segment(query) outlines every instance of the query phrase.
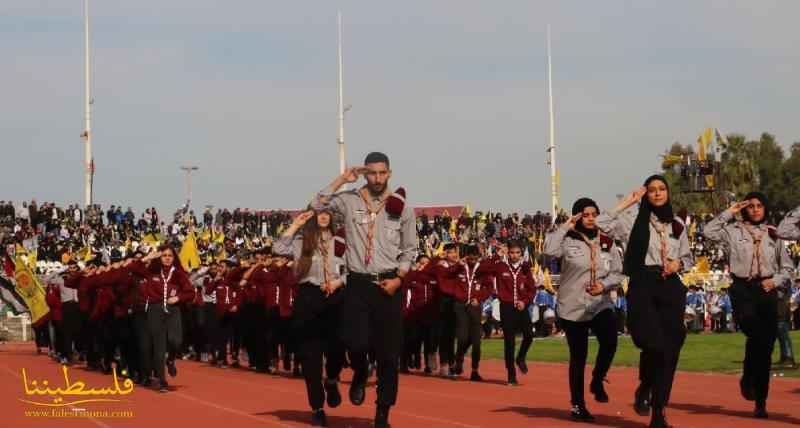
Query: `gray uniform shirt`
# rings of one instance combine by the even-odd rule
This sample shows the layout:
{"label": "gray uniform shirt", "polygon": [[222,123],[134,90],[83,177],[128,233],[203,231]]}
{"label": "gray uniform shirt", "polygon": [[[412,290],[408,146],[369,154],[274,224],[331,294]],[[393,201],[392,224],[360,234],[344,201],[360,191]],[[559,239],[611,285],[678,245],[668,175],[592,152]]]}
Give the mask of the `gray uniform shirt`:
{"label": "gray uniform shirt", "polygon": [[612,289],[618,287],[625,277],[622,273],[622,261],[617,247],[612,244],[611,248],[602,248],[598,238],[594,238],[598,245],[597,279],[604,287],[607,292],[597,296],[590,295],[586,290],[591,280],[591,251],[588,245],[582,240],[578,240],[566,235],[568,231],[560,227],[548,234],[545,241],[544,254],[550,257],[561,258],[562,266],[557,302],[560,317],[568,320],[581,322],[593,319],[595,315],[606,309],[613,309],[613,303],[608,292]]}
{"label": "gray uniform shirt", "polygon": [[787,216],[778,224],[777,233],[781,238],[788,240],[796,240],[800,239],[800,227],[798,227],[800,222],[800,206],[799,206],[787,214]]}
{"label": "gray uniform shirt", "polygon": [[[371,262],[367,265],[365,259],[367,252],[367,235],[370,216],[365,203],[357,190],[343,191],[336,194],[328,187],[320,192],[312,202],[312,208],[316,210],[325,208],[330,209],[344,218],[347,243],[345,258],[349,271],[367,274],[375,274],[398,269],[407,272],[416,257],[418,241],[414,211],[407,203],[399,218],[391,218],[384,208],[377,215],[375,219],[373,249]],[[370,195],[372,207],[378,206],[379,199]]]}
{"label": "gray uniform shirt", "polygon": [[[283,235],[278,238],[273,245],[273,253],[285,256],[292,256],[296,262],[302,256],[303,234],[297,234],[294,236],[287,236]],[[324,262],[324,258],[318,249],[316,248],[312,257],[312,262],[308,272],[304,277],[299,279],[298,283],[300,284],[308,282],[319,286],[325,283]],[[327,242],[328,260],[328,281],[331,282],[341,278],[340,269],[344,264],[344,260],[340,257],[336,257],[335,252],[335,242],[332,236]]]}
{"label": "gray uniform shirt", "polygon": [[[710,222],[704,227],[703,234],[709,240],[722,243],[729,257],[730,270],[731,274],[737,277],[746,279],[750,277],[753,262],[754,242],[750,234],[742,223],[734,221],[734,215],[726,210]],[[772,277],[777,286],[782,286],[790,282],[793,264],[789,256],[788,251],[782,240],[773,240],[769,234],[767,225],[761,224],[760,226],[751,226],[764,234],[761,242],[760,275],[763,279]]]}
{"label": "gray uniform shirt", "polygon": [[[639,210],[639,205],[635,204],[626,210],[620,211],[614,210],[600,214],[596,220],[597,226],[615,240],[619,240],[626,248]],[[687,229],[681,220],[676,217],[675,220],[679,222],[684,226],[680,236],[674,236],[672,225],[666,225],[668,234],[667,251],[667,260],[678,260],[682,262],[684,272],[688,271],[694,264],[693,257],[691,253],[688,238]],[[660,236],[653,225],[649,223],[650,233],[650,240],[645,260],[645,266],[662,266]]]}

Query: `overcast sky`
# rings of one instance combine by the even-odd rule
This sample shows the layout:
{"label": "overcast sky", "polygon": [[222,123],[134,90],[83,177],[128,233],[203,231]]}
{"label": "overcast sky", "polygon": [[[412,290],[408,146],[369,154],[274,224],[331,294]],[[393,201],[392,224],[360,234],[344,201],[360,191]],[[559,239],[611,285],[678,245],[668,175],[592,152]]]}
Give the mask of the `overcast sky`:
{"label": "overcast sky", "polygon": [[[800,98],[800,33],[797,26],[800,1],[501,1],[347,1],[180,0],[92,1],[95,197],[98,203],[174,209],[185,198],[185,182],[178,165],[197,164],[193,206],[270,208],[302,206],[338,172],[336,137],[336,9],[342,9],[345,25],[345,98],[353,107],[345,120],[348,163],[359,164],[368,150],[386,151],[393,163],[393,186],[404,185],[412,205],[469,202],[473,208],[527,211],[549,209],[549,171],[546,164],[547,124],[546,24],[552,24],[557,161],[561,174],[561,202],[568,209],[578,196],[592,196],[606,208],[618,193],[627,193],[660,167],[657,155],[675,141],[692,142],[705,126],[755,137],[768,130],[786,147],[800,139],[797,102]],[[82,202],[83,194],[83,0],[3,0],[0,4],[0,143],[3,147],[2,199]]]}

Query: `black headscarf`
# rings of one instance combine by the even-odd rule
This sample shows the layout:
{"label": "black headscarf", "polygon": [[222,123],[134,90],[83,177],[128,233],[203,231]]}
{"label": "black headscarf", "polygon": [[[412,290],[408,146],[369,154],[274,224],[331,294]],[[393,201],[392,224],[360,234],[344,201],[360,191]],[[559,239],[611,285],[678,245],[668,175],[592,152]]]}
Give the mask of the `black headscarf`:
{"label": "black headscarf", "polygon": [[630,275],[640,270],[644,267],[647,252],[650,240],[650,222],[651,214],[653,214],[663,223],[671,223],[674,219],[669,193],[670,192],[668,183],[664,177],[660,175],[652,175],[645,181],[644,186],[647,187],[652,181],[657,180],[661,181],[667,186],[668,198],[666,203],[660,207],[655,207],[651,205],[645,193],[641,201],[639,211],[632,230],[628,243],[624,260],[624,269],[626,274]]}
{"label": "black headscarf", "polygon": [[[598,230],[597,228],[593,229],[589,229],[584,226],[582,220],[579,219],[575,226],[574,231],[570,231],[571,237],[575,239],[581,239],[579,233],[586,235],[589,239],[593,239],[597,236]],[[599,214],[599,208],[594,200],[585,197],[579,199],[573,204],[572,211],[573,216],[582,212],[587,207],[594,207]]]}
{"label": "black headscarf", "polygon": [[769,208],[768,200],[765,194],[758,192],[750,192],[745,196],[744,200],[748,201],[752,199],[757,199],[761,202],[764,207],[764,215],[761,221],[757,222],[750,219],[746,208],[741,211],[741,216],[744,221],[754,225],[759,225],[763,223],[767,222],[770,213]]}

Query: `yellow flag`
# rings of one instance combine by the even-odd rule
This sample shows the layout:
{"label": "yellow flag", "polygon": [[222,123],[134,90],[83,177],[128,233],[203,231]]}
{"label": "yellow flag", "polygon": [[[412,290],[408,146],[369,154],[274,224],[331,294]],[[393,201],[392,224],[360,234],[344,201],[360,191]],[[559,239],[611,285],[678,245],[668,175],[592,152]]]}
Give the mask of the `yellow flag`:
{"label": "yellow flag", "polygon": [[705,274],[710,272],[710,267],[708,257],[704,256],[699,257],[696,264],[697,272]]}
{"label": "yellow flag", "polygon": [[179,258],[183,267],[186,272],[191,272],[192,269],[199,267],[201,263],[198,248],[196,243],[195,236],[193,229],[190,229],[186,239],[183,244],[179,254]]}
{"label": "yellow flag", "polygon": [[225,248],[223,247],[219,253],[215,258],[216,262],[221,262],[227,259],[227,254]]}
{"label": "yellow flag", "polygon": [[434,255],[435,256],[439,257],[443,255],[444,251],[444,242],[440,243],[437,249],[435,250]]}
{"label": "yellow flag", "polygon": [[160,245],[160,236],[156,236],[158,235],[151,233],[149,234],[148,234],[143,237],[143,241],[147,243],[150,246],[156,248]]}
{"label": "yellow flag", "polygon": [[545,268],[543,276],[544,276],[543,285],[547,290],[551,291],[555,291],[553,288],[552,281],[549,270],[548,268]]}
{"label": "yellow flag", "polygon": [[44,289],[38,278],[23,260],[20,254],[17,254],[15,262],[15,290],[24,300],[31,313],[31,321],[34,326],[38,326],[39,324],[48,320],[49,309],[45,298],[46,294]]}
{"label": "yellow flag", "polygon": [[35,250],[30,251],[26,250],[23,246],[17,243],[15,247],[15,253],[18,257],[23,256],[25,261],[32,271],[36,270],[37,256],[37,251]]}

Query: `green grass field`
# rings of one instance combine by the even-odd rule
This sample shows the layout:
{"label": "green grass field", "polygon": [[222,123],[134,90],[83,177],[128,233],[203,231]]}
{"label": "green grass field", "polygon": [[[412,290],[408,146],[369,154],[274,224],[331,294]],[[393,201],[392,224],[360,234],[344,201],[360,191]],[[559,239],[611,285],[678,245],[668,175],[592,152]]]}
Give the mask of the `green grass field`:
{"label": "green grass field", "polygon": [[[682,350],[678,370],[734,374],[740,372],[744,353],[745,336],[741,333],[732,333],[728,334],[705,334],[701,335],[689,334]],[[554,338],[536,339],[528,355],[528,360],[533,361],[567,363],[570,357],[565,337],[552,337]],[[639,351],[633,344],[629,336],[619,337],[619,344],[613,365],[637,367],[639,359]],[[482,358],[503,359],[503,339],[490,339],[482,341]],[[791,336],[796,360],[800,359],[800,331],[791,331]],[[783,373],[787,377],[800,378],[800,370],[783,369],[773,366],[773,373]],[[590,337],[589,363],[593,363],[597,350],[597,341]],[[777,361],[779,357],[778,341],[776,341],[773,361]]]}

